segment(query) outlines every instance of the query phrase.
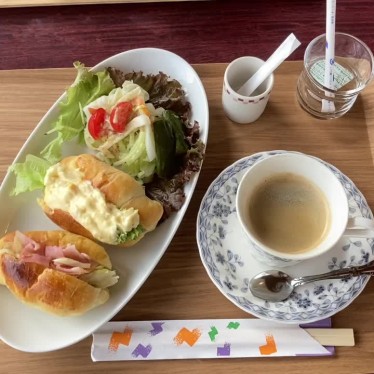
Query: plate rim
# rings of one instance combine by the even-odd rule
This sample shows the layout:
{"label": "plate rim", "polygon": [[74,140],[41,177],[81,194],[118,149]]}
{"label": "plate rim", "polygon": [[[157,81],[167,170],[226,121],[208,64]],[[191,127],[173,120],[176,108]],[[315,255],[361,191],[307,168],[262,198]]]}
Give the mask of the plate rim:
{"label": "plate rim", "polygon": [[[196,184],[199,179],[204,160],[203,158],[201,165],[200,170],[196,172],[188,183],[188,193],[181,209],[177,212],[178,216],[171,224],[170,231],[164,241],[163,248],[154,259],[150,265],[150,271],[141,275],[136,287],[129,292],[124,302],[118,303],[105,318],[98,318],[94,327],[86,330],[84,334],[77,336],[72,339],[65,339],[62,343],[49,346],[51,342],[44,342],[43,347],[39,345],[34,349],[32,344],[20,344],[4,336],[0,330],[0,340],[15,349],[26,352],[38,353],[59,350],[75,344],[91,335],[95,330],[114,317],[119,311],[125,307],[147,280],[165,253],[174,237],[182,222],[196,188]],[[165,49],[146,47],[126,50],[108,57],[98,63],[88,70],[95,72],[108,67],[112,60],[129,56],[138,53],[147,53],[151,52],[159,54],[163,58],[171,57],[176,59],[193,75],[194,81],[194,85],[198,85],[198,91],[201,96],[202,103],[201,108],[204,108],[202,118],[195,118],[192,107],[191,121],[197,120],[201,127],[203,124],[202,135],[200,132],[200,138],[207,148],[209,133],[209,108],[206,90],[199,75],[189,62],[175,53]],[[65,89],[61,95],[57,98],[41,118],[22,145],[11,164],[23,161],[28,152],[30,142],[37,136],[40,129],[48,120],[51,115],[54,120],[59,113],[54,113],[58,108],[59,103],[66,98],[67,93]],[[9,185],[14,185],[11,179],[13,176],[8,169],[0,185],[0,193]],[[182,88],[186,91],[187,80],[183,82],[181,78],[172,76],[166,71],[162,71],[172,78],[177,80],[182,84]],[[150,71],[153,63],[149,63]],[[6,221],[8,225],[11,221]]]}

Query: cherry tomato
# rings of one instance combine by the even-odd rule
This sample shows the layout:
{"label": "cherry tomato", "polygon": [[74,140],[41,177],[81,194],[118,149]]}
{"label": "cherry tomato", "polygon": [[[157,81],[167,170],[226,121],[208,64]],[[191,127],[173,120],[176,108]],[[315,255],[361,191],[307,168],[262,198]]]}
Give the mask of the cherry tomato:
{"label": "cherry tomato", "polygon": [[123,132],[129,120],[132,113],[133,105],[129,102],[121,102],[115,106],[111,112],[110,117],[110,122],[114,131],[117,132]]}
{"label": "cherry tomato", "polygon": [[93,110],[91,109],[90,111],[92,114],[89,120],[88,124],[88,128],[89,132],[91,135],[95,140],[99,139],[101,134],[105,118],[106,113],[105,109],[101,108],[96,109],[98,110]]}

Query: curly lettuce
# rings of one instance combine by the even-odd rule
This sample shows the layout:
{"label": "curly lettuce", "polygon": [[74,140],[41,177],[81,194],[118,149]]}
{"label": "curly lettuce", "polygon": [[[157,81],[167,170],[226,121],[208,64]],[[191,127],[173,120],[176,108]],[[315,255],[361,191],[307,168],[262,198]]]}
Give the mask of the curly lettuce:
{"label": "curly lettuce", "polygon": [[48,168],[55,163],[61,160],[62,154],[62,147],[65,141],[70,141],[75,138],[83,138],[84,123],[81,113],[81,108],[85,105],[99,97],[108,93],[115,87],[113,82],[106,70],[95,73],[91,72],[81,62],[77,62],[73,64],[77,71],[77,75],[75,81],[67,90],[67,94],[66,99],[59,104],[60,108],[60,112],[56,121],[51,124],[51,129],[46,134],[56,134],[55,138],[41,151],[41,158],[30,154],[26,156],[25,162],[12,165],[9,170],[15,174],[16,178],[15,187],[11,194],[16,195],[25,192],[43,188],[45,175]]}
{"label": "curly lettuce", "polygon": [[127,80],[134,82],[143,88],[149,95],[149,101],[157,108],[161,107],[165,109],[171,110],[181,117],[184,122],[189,120],[191,112],[191,104],[187,101],[185,93],[181,84],[176,80],[161,72],[155,75],[153,74],[145,74],[141,71],[135,72],[125,73],[117,69],[109,67],[108,71],[116,86],[119,87]]}
{"label": "curly lettuce", "polygon": [[52,163],[58,162],[61,158],[61,151],[63,143],[71,140],[78,136],[82,136],[85,124],[81,114],[81,108],[101,96],[109,93],[115,86],[106,69],[95,73],[88,70],[85,65],[79,62],[75,62],[74,66],[77,70],[77,75],[75,81],[68,89],[66,99],[59,104],[60,109],[60,113],[56,122],[51,125],[52,129],[47,132],[47,134],[57,133],[57,135],[41,152],[42,157]]}

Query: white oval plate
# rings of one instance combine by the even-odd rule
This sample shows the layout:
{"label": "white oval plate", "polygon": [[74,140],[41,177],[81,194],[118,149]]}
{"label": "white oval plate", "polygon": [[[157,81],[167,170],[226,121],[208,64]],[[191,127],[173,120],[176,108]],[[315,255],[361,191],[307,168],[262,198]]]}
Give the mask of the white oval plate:
{"label": "white oval plate", "polygon": [[[186,200],[181,210],[174,214],[135,246],[127,249],[107,247],[113,265],[120,277],[119,283],[110,289],[111,297],[107,303],[79,317],[59,318],[25,305],[13,296],[6,287],[0,287],[0,338],[9,345],[19,350],[31,352],[40,352],[56,350],[73,344],[85,338],[120,311],[134,295],[148,277],[166,250],[183,218],[195,188],[199,174],[196,174],[185,188]],[[146,73],[158,74],[160,71],[177,80],[182,84],[192,108],[192,121],[197,120],[200,125],[200,138],[206,145],[208,140],[209,120],[208,102],[204,88],[196,72],[187,62],[177,55],[165,50],[150,48],[142,48],[124,52],[109,58],[95,66],[92,70],[97,71],[110,66],[126,72],[139,71]],[[1,208],[0,227],[1,236],[7,231],[20,230],[48,230],[58,228],[43,213],[37,204],[36,199],[42,192],[25,193],[15,197],[8,197],[14,185],[14,175],[7,174],[0,189],[0,204]],[[58,102],[66,97],[64,93],[42,119],[16,157],[15,162],[23,162],[27,154],[31,153],[37,155],[49,141],[44,134],[58,114]],[[77,154],[89,151],[84,147],[70,144],[65,147],[66,154]]]}
{"label": "white oval plate", "polygon": [[[220,291],[234,304],[245,311],[259,318],[286,323],[308,323],[320,320],[331,316],[348,306],[363,290],[370,277],[364,276],[349,279],[327,280],[308,284],[298,287],[288,300],[281,302],[270,302],[262,300],[253,296],[248,288],[250,279],[257,274],[270,268],[257,261],[250,253],[251,245],[240,225],[236,214],[235,199],[238,185],[246,170],[260,160],[283,151],[272,151],[259,153],[243,158],[224,170],[209,187],[202,201],[197,220],[197,240],[201,258],[210,278]],[[312,275],[349,266],[362,265],[374,259],[374,239],[343,237],[329,252],[314,259],[308,260],[296,265],[281,269],[292,276]],[[341,182],[348,196],[350,216],[362,216],[368,218],[373,218],[372,213],[364,197],[351,180],[333,166],[323,162],[331,169]]]}

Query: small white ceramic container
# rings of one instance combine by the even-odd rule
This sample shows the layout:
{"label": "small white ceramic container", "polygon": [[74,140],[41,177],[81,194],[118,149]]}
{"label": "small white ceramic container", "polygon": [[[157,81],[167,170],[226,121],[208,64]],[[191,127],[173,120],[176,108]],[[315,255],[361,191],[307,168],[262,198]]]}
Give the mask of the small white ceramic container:
{"label": "small white ceramic container", "polygon": [[[252,255],[259,261],[273,267],[283,267],[293,265],[305,260],[317,257],[329,251],[344,234],[355,237],[374,237],[374,221],[363,217],[349,218],[349,211],[348,200],[344,188],[338,179],[330,169],[312,156],[291,152],[272,156],[257,163],[246,171],[239,185],[236,198],[236,207],[239,221],[253,247]],[[311,250],[299,253],[289,253],[279,252],[263,244],[254,234],[248,216],[248,204],[254,189],[266,179],[275,174],[287,172],[297,174],[313,182],[322,192],[328,201],[331,217],[330,228],[324,240]]]}
{"label": "small white ceramic container", "polygon": [[272,74],[257,88],[251,96],[244,96],[236,92],[265,62],[257,57],[245,56],[237,59],[231,62],[226,69],[223,82],[222,103],[224,111],[227,117],[234,122],[241,124],[247,124],[256,121],[263,113],[267,104],[274,82],[274,75]]}

